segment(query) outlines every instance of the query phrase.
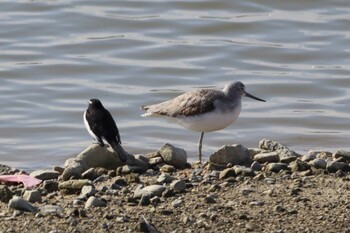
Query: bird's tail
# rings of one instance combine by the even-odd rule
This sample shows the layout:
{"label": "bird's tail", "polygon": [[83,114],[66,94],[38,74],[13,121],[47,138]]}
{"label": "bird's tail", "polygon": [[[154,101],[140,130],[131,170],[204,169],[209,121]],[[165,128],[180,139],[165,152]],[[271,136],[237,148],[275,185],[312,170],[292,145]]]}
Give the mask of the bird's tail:
{"label": "bird's tail", "polygon": [[127,159],[127,153],[123,148],[118,142],[111,142],[113,143],[109,143],[112,148],[114,151],[119,157],[122,162],[125,162]]}

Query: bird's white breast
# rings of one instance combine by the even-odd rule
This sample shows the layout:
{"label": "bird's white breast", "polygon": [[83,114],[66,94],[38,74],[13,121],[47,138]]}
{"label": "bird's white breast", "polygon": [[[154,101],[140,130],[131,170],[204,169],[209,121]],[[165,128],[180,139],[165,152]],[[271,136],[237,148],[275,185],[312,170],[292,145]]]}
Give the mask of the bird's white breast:
{"label": "bird's white breast", "polygon": [[217,109],[213,111],[198,115],[192,116],[179,116],[175,118],[176,122],[184,127],[194,131],[205,132],[210,132],[220,130],[225,128],[231,124],[237,119],[239,115],[241,110],[241,106],[239,106],[232,111],[227,111],[223,112]]}

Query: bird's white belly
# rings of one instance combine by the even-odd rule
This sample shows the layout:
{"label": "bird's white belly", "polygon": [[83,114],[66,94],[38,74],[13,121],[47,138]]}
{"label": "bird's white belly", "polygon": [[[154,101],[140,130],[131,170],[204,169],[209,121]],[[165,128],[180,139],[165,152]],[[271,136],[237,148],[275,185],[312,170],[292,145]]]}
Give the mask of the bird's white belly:
{"label": "bird's white belly", "polygon": [[183,126],[184,127],[194,131],[204,132],[208,132],[220,130],[225,128],[234,122],[238,117],[241,109],[237,109],[234,111],[222,112],[218,111],[210,112],[207,113],[194,116],[186,116],[188,117],[180,116],[175,118],[177,123]]}

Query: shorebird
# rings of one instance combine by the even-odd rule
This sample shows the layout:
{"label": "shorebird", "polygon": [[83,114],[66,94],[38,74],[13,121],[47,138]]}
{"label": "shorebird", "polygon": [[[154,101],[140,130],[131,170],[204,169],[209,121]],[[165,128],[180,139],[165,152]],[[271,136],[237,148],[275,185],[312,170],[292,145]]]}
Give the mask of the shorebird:
{"label": "shorebird", "polygon": [[125,150],[122,148],[121,143],[120,135],[116,124],[112,116],[108,110],[104,108],[100,100],[96,99],[90,99],[89,104],[87,109],[84,113],[84,123],[90,135],[103,147],[104,145],[103,139],[105,139],[119,157],[122,162],[126,162],[127,158]]}
{"label": "shorebird", "polygon": [[199,89],[187,92],[173,99],[160,103],[140,107],[147,112],[141,116],[148,117],[164,117],[190,130],[201,132],[198,148],[199,150],[199,160],[202,161],[202,144],[204,133],[220,130],[225,128],[234,122],[238,117],[242,108],[241,98],[244,96],[249,97],[256,100],[265,102],[266,101],[250,94],[245,91],[245,87],[243,83],[239,81],[235,82],[231,82],[224,87],[223,90],[209,89]]}

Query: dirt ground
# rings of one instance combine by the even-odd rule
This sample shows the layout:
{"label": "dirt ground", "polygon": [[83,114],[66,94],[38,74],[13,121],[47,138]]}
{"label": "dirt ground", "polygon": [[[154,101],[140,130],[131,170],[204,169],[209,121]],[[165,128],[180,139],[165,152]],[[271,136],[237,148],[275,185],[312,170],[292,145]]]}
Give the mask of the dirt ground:
{"label": "dirt ground", "polygon": [[[131,183],[114,194],[107,194],[102,191],[104,186],[110,186],[117,178],[113,177],[106,181],[96,184],[96,189],[100,191],[96,195],[107,202],[106,207],[84,208],[84,200],[79,204],[74,201],[78,194],[64,195],[60,191],[43,195],[43,202],[33,204],[38,207],[46,205],[57,205],[63,208],[62,213],[42,215],[42,214],[15,211],[7,207],[7,203],[0,203],[0,232],[140,232],[140,224],[143,220],[142,215],[161,232],[326,232],[350,232],[349,218],[350,206],[350,175],[339,173],[327,174],[323,171],[315,172],[307,176],[285,171],[277,174],[260,172],[253,177],[235,176],[220,180],[211,170],[189,168],[171,174],[172,176],[186,180],[186,190],[182,192],[176,192],[168,197],[153,198],[150,205],[142,206],[133,197],[133,191],[138,184],[154,184],[160,173],[152,175],[139,175],[140,181],[136,183]],[[204,179],[200,181],[190,181],[189,176],[194,173]]]}

